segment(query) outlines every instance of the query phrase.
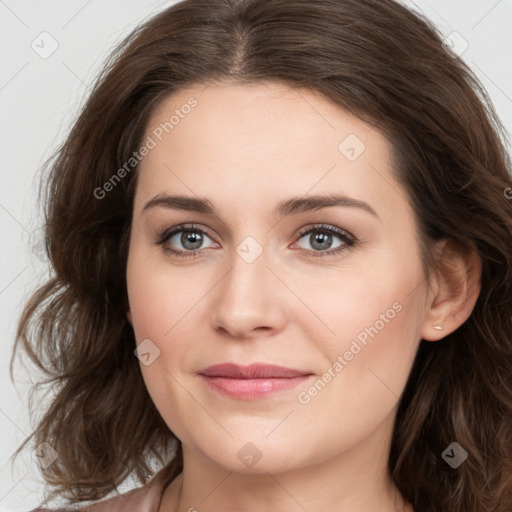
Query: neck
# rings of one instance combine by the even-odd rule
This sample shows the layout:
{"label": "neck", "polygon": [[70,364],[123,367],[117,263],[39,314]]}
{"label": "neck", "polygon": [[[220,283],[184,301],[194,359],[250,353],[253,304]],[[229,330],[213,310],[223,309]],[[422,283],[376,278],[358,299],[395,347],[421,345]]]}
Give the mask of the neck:
{"label": "neck", "polygon": [[[258,472],[241,472],[220,467],[201,453],[183,445],[184,470],[164,492],[159,512],[216,512],[220,510],[227,512],[259,512],[266,509],[275,512],[294,512],[298,511],[317,512],[328,510],[340,512],[414,512],[405,502],[390,478],[387,468],[387,461],[389,454],[389,442],[393,423],[393,417],[386,428],[379,429],[372,437],[346,451],[329,458],[327,454],[319,454],[317,463],[291,469],[285,472],[274,473],[262,469]],[[383,437],[389,437],[385,443]]]}

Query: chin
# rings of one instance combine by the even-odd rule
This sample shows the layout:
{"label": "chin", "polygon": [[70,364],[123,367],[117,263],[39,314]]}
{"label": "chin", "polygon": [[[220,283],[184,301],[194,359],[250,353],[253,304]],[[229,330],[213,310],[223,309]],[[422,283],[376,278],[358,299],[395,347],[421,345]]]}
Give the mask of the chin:
{"label": "chin", "polygon": [[232,439],[226,444],[217,443],[217,449],[214,453],[211,450],[212,445],[206,446],[203,452],[212,462],[226,470],[241,473],[255,474],[262,473],[281,473],[307,465],[308,461],[303,459],[300,452],[291,444],[275,443],[270,442],[262,438],[261,440],[245,441],[240,441],[237,439]]}

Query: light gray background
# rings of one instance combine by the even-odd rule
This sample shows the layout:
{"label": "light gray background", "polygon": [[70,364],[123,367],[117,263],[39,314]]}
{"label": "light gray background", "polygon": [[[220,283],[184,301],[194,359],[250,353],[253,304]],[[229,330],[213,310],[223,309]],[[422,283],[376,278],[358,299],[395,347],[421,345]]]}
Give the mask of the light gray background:
{"label": "light gray background", "polygon": [[[0,326],[3,354],[0,360],[0,511],[28,511],[37,506],[44,490],[38,467],[30,452],[23,455],[13,467],[8,458],[31,430],[31,423],[28,416],[28,388],[38,376],[17,366],[16,388],[10,380],[8,370],[17,320],[24,302],[35,285],[47,276],[47,265],[36,255],[40,239],[40,210],[36,203],[37,179],[40,166],[63,140],[102,63],[113,47],[142,20],[176,2],[152,0],[110,0],[32,1],[0,0],[0,42],[2,61],[0,72],[0,168],[1,172],[0,211],[1,240],[0,265]],[[510,59],[512,47],[512,0],[416,0],[403,3],[423,12],[434,21],[445,36],[455,31],[463,37],[450,35],[458,51],[469,45],[462,55],[483,83],[508,131],[512,133],[512,67]],[[42,51],[52,48],[49,36],[40,36],[46,30],[59,45],[53,54],[44,59],[31,48],[32,43]],[[121,492],[129,488],[128,482]]]}

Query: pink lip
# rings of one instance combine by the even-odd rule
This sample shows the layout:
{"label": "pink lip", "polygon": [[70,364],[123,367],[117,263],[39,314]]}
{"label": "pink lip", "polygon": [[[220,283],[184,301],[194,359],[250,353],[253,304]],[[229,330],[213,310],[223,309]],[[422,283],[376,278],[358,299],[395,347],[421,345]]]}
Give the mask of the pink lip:
{"label": "pink lip", "polygon": [[242,366],[231,363],[225,363],[212,366],[198,372],[210,388],[232,397],[244,399],[256,399],[263,398],[272,393],[293,388],[308,378],[311,373],[279,366],[256,363],[246,366]]}
{"label": "pink lip", "polygon": [[210,377],[221,377],[237,379],[281,378],[288,378],[309,375],[311,372],[302,371],[289,368],[261,363],[254,363],[248,366],[243,366],[232,363],[224,363],[208,367],[198,372],[202,375]]}

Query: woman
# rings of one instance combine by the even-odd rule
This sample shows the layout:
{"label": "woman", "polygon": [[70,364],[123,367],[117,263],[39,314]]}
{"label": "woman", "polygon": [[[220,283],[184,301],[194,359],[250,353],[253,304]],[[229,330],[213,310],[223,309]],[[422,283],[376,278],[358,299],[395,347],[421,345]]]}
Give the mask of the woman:
{"label": "woman", "polygon": [[[391,0],[260,1],[186,0],[167,9],[138,29],[117,49],[51,167],[47,190],[47,248],[56,275],[33,295],[19,322],[18,343],[59,389],[32,437],[41,452],[43,478],[70,504],[95,501],[89,510],[183,511],[252,510],[426,511],[504,512],[512,509],[512,253],[511,166],[501,139],[502,128],[483,90],[466,66],[445,47],[430,23]],[[97,503],[133,473],[143,485],[129,493]]]}

